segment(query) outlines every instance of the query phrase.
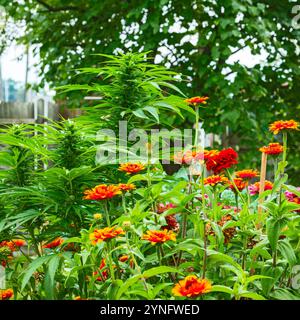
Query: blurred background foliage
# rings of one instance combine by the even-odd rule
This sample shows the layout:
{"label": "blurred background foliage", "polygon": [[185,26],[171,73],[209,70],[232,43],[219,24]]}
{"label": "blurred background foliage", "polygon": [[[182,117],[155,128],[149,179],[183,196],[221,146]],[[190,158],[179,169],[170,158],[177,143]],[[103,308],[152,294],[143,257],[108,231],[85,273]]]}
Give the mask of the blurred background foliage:
{"label": "blurred background foliage", "polygon": [[[119,52],[151,50],[151,55],[155,62],[163,64],[182,75],[183,81],[177,85],[187,96],[206,95],[210,97],[209,104],[201,116],[207,133],[211,132],[220,135],[224,147],[231,146],[238,150],[243,166],[259,166],[260,155],[256,149],[274,139],[268,131],[268,124],[277,119],[298,118],[299,108],[300,71],[299,66],[299,40],[300,30],[292,27],[293,14],[292,9],[296,2],[284,0],[225,0],[221,1],[211,0],[134,0],[126,1],[104,0],[30,0],[24,1],[0,0],[0,5],[4,6],[9,17],[16,22],[24,25],[24,35],[8,33],[4,39],[16,39],[21,43],[33,46],[40,57],[41,88],[47,82],[53,87],[62,86],[74,83],[79,84],[95,83],[95,77],[83,72],[75,77],[75,69],[94,66],[101,61],[101,57],[92,55],[96,53],[110,54]],[[296,184],[300,172],[299,141],[296,137],[290,139],[290,177]],[[75,91],[55,97],[63,104],[67,103],[73,107],[85,106],[84,93]],[[192,115],[186,112],[184,119],[179,116],[174,118],[173,126],[184,128],[191,125]],[[253,55],[247,55],[250,61],[246,64],[234,58],[247,49]],[[261,64],[253,56],[262,54],[264,58]]]}

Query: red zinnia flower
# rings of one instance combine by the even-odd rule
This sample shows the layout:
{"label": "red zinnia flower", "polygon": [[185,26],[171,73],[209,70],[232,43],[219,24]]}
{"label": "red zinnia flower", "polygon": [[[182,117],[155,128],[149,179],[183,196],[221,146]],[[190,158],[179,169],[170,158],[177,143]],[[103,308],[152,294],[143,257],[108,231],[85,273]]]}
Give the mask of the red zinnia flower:
{"label": "red zinnia flower", "polygon": [[109,199],[117,195],[121,194],[120,188],[118,186],[101,184],[97,186],[92,189],[84,191],[85,196],[84,197],[85,200],[104,200]]}
{"label": "red zinnia flower", "polygon": [[175,296],[190,297],[196,297],[206,293],[210,292],[212,287],[210,282],[206,279],[201,279],[194,275],[190,275],[192,276],[188,276],[184,279],[179,281],[172,290],[172,292]]}
{"label": "red zinnia flower", "polygon": [[103,229],[95,229],[93,233],[89,234],[91,235],[89,236],[92,243],[92,244],[97,245],[95,244],[100,243],[103,241],[117,237],[117,236],[125,234],[125,233],[121,227],[118,227],[115,226],[111,227],[107,227]]}
{"label": "red zinnia flower", "polygon": [[280,131],[285,130],[298,130],[299,123],[294,120],[278,120],[280,121],[276,121],[269,126],[270,131],[274,133],[275,135],[279,133]]}
{"label": "red zinnia flower", "polygon": [[227,148],[229,149],[224,149],[214,155],[210,156],[206,161],[206,164],[207,170],[211,170],[215,173],[213,174],[218,174],[224,170],[229,168],[234,165],[238,163],[237,160],[238,155],[237,154],[232,148]]}
{"label": "red zinnia flower", "polygon": [[261,151],[263,153],[270,155],[278,155],[282,153],[283,153],[284,149],[282,145],[279,144],[281,143],[269,143],[269,145],[267,146],[262,147],[258,150]]}
{"label": "red zinnia flower", "polygon": [[207,100],[210,98],[206,96],[195,96],[197,97],[193,97],[185,100],[184,101],[190,105],[196,106],[202,104],[207,104]]}

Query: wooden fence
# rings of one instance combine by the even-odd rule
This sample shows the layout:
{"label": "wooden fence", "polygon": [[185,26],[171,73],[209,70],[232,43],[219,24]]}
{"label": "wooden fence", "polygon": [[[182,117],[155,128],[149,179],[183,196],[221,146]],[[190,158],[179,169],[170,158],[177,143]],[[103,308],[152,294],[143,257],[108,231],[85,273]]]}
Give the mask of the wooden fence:
{"label": "wooden fence", "polygon": [[41,123],[45,122],[44,117],[54,120],[59,120],[59,107],[51,102],[49,98],[39,98],[34,101],[26,103],[16,102],[0,102],[0,124],[27,123]]}

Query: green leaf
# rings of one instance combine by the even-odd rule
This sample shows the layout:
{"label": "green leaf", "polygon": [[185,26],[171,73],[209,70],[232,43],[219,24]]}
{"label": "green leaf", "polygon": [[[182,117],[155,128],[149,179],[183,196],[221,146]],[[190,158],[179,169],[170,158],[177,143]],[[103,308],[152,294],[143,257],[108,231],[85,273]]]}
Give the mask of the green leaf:
{"label": "green leaf", "polygon": [[115,300],[116,297],[120,288],[122,287],[123,283],[123,281],[121,280],[114,280],[110,285],[107,291],[107,298],[110,300]]}
{"label": "green leaf", "polygon": [[43,256],[39,257],[30,263],[26,270],[25,269],[23,279],[22,281],[21,290],[23,290],[33,274],[37,269],[52,258],[52,255],[48,256]]}
{"label": "green leaf", "polygon": [[278,242],[278,249],[281,253],[283,257],[287,260],[290,266],[292,267],[297,264],[297,258],[295,254],[295,252],[288,240],[283,240]]}
{"label": "green leaf", "polygon": [[143,108],[144,112],[146,110],[148,112],[154,117],[157,123],[159,123],[159,115],[156,108],[149,106],[147,106]]}
{"label": "green leaf", "polygon": [[271,296],[271,297],[278,300],[300,300],[300,295],[292,292],[287,289],[277,289],[269,295]]}
{"label": "green leaf", "polygon": [[231,295],[233,295],[233,290],[229,287],[221,285],[216,285],[212,286],[211,292],[220,292],[227,293]]}
{"label": "green leaf", "polygon": [[266,300],[266,298],[261,295],[254,292],[247,292],[243,293],[239,296],[242,297],[249,298],[253,300]]}
{"label": "green leaf", "polygon": [[274,250],[275,252],[277,245],[277,243],[279,238],[281,227],[279,221],[272,217],[271,217],[267,219],[266,225],[266,229],[269,242],[273,252]]}
{"label": "green leaf", "polygon": [[173,267],[163,266],[158,266],[160,267],[155,267],[148,270],[143,273],[143,277],[146,278],[147,278],[161,274],[166,273],[172,272],[173,273],[179,273],[178,269]]}
{"label": "green leaf", "polygon": [[124,282],[124,283],[119,289],[116,295],[116,300],[118,300],[122,297],[125,292],[127,292],[130,287],[142,278],[142,275],[138,274],[130,278]]}

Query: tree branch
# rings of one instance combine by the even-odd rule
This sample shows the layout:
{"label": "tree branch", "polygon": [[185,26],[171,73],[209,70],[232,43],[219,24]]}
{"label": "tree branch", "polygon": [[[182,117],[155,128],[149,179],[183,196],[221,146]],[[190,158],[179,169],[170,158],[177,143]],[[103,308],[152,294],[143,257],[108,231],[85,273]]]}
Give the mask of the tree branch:
{"label": "tree branch", "polygon": [[48,11],[53,12],[65,11],[72,10],[79,10],[81,9],[75,6],[69,6],[57,7],[53,7],[44,1],[42,0],[36,0],[37,2],[46,8],[47,8]]}

